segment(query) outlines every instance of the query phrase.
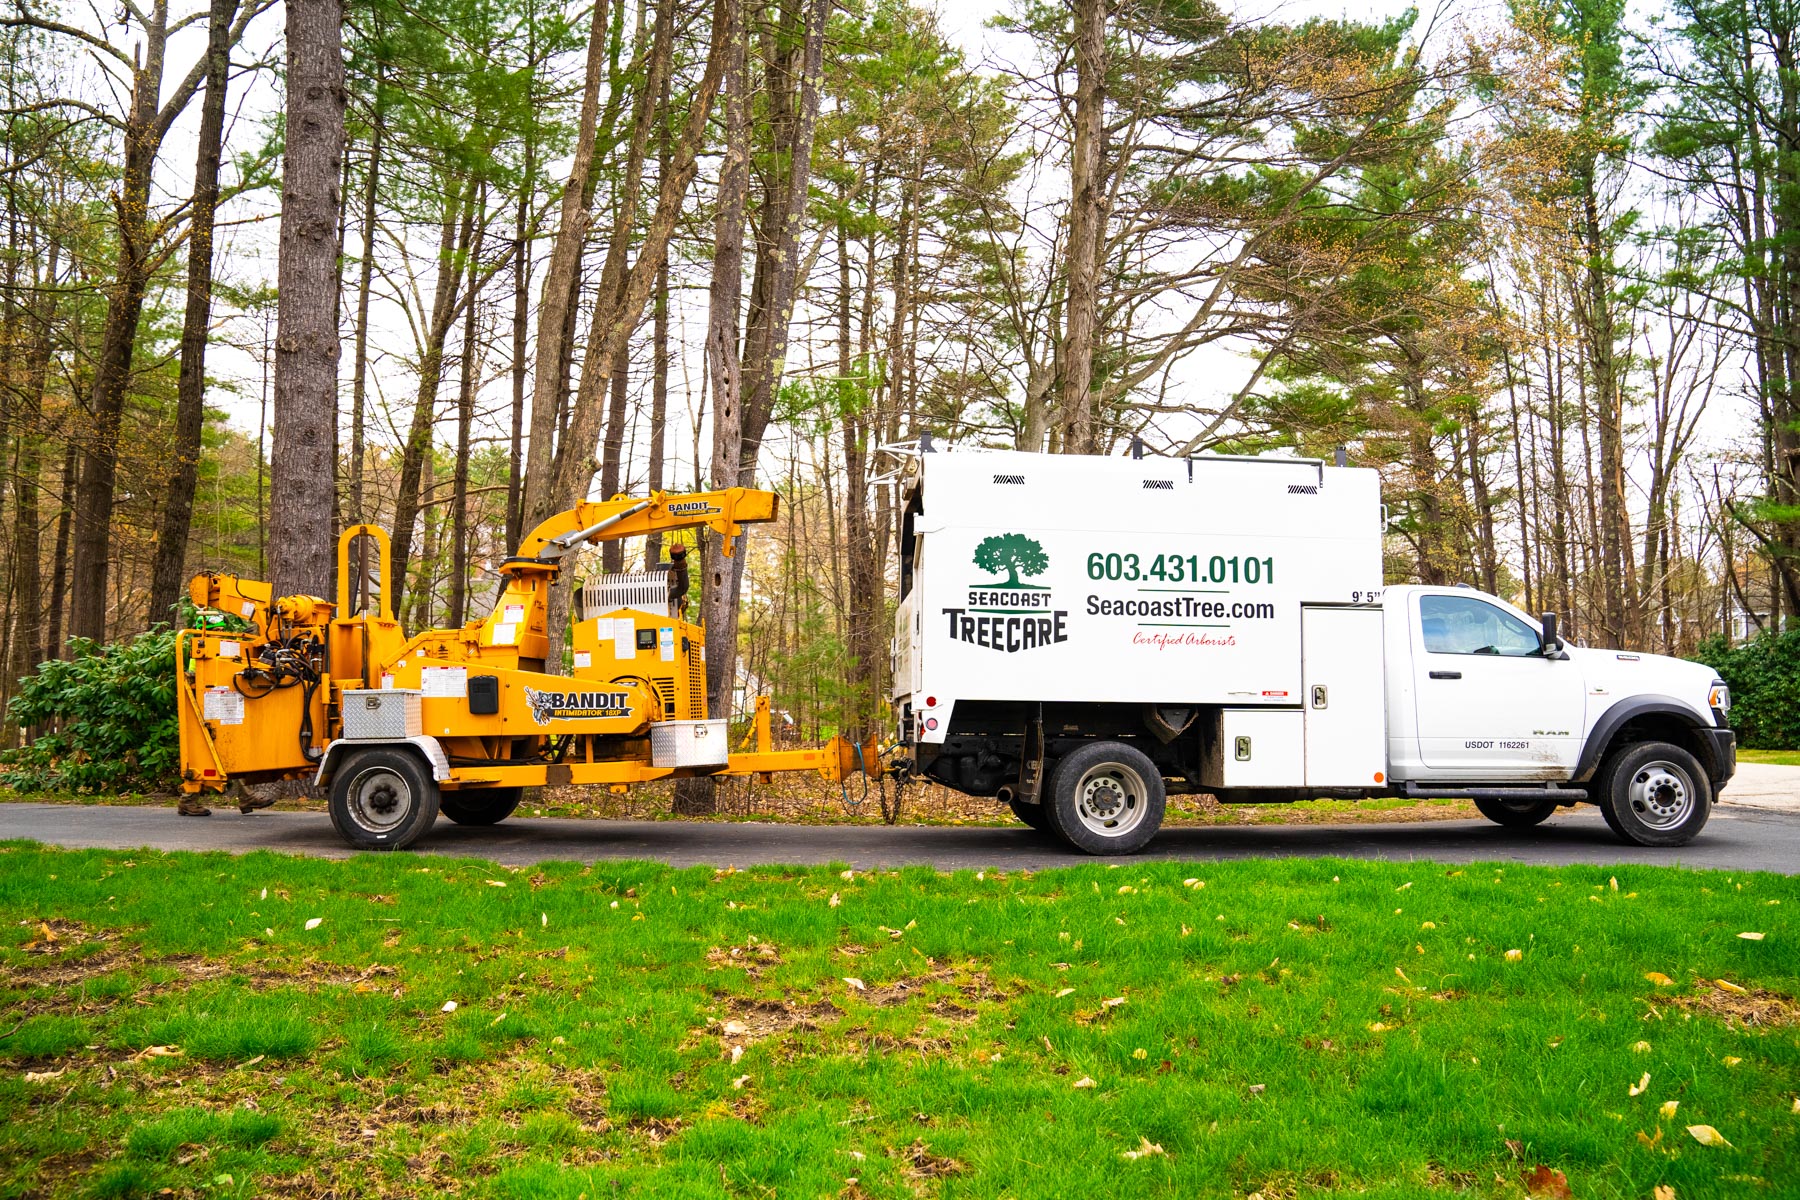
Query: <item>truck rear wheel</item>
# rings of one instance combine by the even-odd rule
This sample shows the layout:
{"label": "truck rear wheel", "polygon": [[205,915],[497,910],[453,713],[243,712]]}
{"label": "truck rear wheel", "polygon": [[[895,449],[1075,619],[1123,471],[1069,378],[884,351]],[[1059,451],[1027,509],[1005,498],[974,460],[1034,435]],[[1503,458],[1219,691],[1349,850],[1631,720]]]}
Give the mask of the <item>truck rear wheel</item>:
{"label": "truck rear wheel", "polygon": [[1008,801],[1010,811],[1023,823],[1038,832],[1049,832],[1051,829],[1047,803],[1028,803],[1016,800]]}
{"label": "truck rear wheel", "polygon": [[1672,743],[1650,742],[1627,747],[1612,758],[1602,773],[1599,802],[1607,823],[1622,840],[1645,846],[1669,847],[1685,845],[1696,837],[1708,820],[1713,797],[1710,781],[1694,755]]}
{"label": "truck rear wheel", "polygon": [[1083,746],[1061,760],[1052,775],[1046,806],[1050,827],[1073,847],[1093,855],[1125,855],[1141,850],[1157,832],[1164,814],[1166,795],[1161,773],[1146,755],[1125,743],[1103,742]]}
{"label": "truck rear wheel", "polygon": [[440,800],[440,811],[454,823],[469,826],[491,826],[502,822],[514,812],[521,801],[524,788],[515,786],[508,787],[472,789],[467,791],[443,793]]}
{"label": "truck rear wheel", "polygon": [[440,793],[423,760],[412,751],[382,745],[350,752],[339,765],[330,785],[329,812],[334,826],[347,843],[361,850],[392,851],[406,848],[434,823],[439,811]]}
{"label": "truck rear wheel", "polygon": [[1535,826],[1543,822],[1561,806],[1554,800],[1513,800],[1476,797],[1474,803],[1483,816],[1499,825],[1511,828],[1523,828]]}

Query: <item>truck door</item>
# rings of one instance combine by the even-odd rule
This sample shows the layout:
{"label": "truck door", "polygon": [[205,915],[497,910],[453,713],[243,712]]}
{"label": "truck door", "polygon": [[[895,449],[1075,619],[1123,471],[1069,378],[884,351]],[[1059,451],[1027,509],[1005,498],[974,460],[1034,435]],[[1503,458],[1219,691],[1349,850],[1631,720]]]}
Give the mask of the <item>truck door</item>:
{"label": "truck door", "polygon": [[1491,599],[1475,594],[1415,593],[1412,630],[1416,704],[1421,756],[1426,767],[1472,782],[1564,779],[1573,771],[1580,753],[1586,690],[1581,669],[1572,661],[1546,659],[1541,652],[1538,629]]}

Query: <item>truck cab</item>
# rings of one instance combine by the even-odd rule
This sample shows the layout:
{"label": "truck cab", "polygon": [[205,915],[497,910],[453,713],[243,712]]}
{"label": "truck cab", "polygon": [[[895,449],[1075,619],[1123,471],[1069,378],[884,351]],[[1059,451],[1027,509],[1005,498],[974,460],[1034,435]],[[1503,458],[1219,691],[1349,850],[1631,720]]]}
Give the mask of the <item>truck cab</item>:
{"label": "truck cab", "polygon": [[1736,762],[1727,691],[1709,667],[1656,655],[1568,646],[1556,623],[1466,587],[1382,586],[1383,518],[1376,472],[1293,458],[1138,459],[959,451],[913,455],[900,472],[904,517],[892,660],[901,770],[1008,805],[1022,820],[1092,854],[1132,853],[1154,837],[1168,793],[1206,792],[1227,803],[1391,796],[1466,797],[1500,825],[1533,826],[1566,804],[1596,803],[1620,837],[1644,845],[1680,845],[1696,836]]}

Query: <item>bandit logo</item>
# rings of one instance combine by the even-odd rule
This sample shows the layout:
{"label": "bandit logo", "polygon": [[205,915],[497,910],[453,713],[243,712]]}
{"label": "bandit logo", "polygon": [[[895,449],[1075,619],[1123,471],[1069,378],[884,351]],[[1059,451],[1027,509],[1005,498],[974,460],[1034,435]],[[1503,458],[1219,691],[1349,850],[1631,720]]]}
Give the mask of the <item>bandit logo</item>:
{"label": "bandit logo", "polygon": [[547,725],[553,720],[614,717],[630,715],[630,693],[622,691],[612,692],[552,692],[526,687],[523,692],[531,709],[534,722],[541,726]]}
{"label": "bandit logo", "polygon": [[941,610],[949,625],[950,638],[1009,653],[1067,641],[1066,623],[1067,611],[1054,609],[1051,588],[1022,581],[1021,577],[1041,576],[1051,563],[1040,542],[1020,533],[993,534],[976,545],[972,562],[978,569],[1007,578],[974,584],[968,588],[966,606]]}

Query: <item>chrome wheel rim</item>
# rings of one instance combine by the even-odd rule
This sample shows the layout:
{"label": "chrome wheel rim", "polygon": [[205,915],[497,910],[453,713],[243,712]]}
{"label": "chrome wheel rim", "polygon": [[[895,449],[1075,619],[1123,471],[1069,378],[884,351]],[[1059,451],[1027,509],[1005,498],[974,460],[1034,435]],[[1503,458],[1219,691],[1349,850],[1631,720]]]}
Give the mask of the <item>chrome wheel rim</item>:
{"label": "chrome wheel rim", "polygon": [[1129,834],[1144,820],[1148,791],[1143,777],[1129,766],[1117,763],[1101,763],[1087,770],[1076,784],[1074,797],[1076,814],[1083,827],[1098,836],[1116,839]]}
{"label": "chrome wheel rim", "polygon": [[363,770],[354,776],[348,789],[348,814],[357,825],[372,834],[383,835],[393,832],[409,818],[414,808],[413,792],[407,781],[398,772],[378,767]]}
{"label": "chrome wheel rim", "polygon": [[1633,775],[1628,790],[1628,803],[1635,817],[1647,827],[1662,830],[1679,826],[1691,813],[1696,802],[1695,787],[1689,774],[1677,764],[1659,760],[1640,767]]}

